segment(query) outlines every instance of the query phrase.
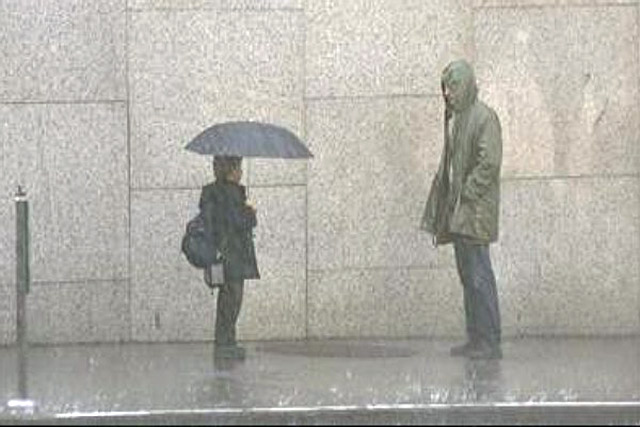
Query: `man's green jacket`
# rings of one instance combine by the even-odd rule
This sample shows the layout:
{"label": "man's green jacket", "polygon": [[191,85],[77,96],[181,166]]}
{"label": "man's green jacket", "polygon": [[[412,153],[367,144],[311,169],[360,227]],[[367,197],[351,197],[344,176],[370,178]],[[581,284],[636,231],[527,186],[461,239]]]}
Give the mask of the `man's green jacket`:
{"label": "man's green jacket", "polygon": [[452,234],[461,235],[472,241],[485,244],[498,240],[499,205],[500,195],[500,173],[502,154],[501,126],[495,111],[474,97],[471,103],[465,110],[455,113],[455,123],[450,138],[445,125],[445,145],[438,170],[432,184],[421,223],[421,228],[434,235],[436,244],[444,244],[452,241]]}

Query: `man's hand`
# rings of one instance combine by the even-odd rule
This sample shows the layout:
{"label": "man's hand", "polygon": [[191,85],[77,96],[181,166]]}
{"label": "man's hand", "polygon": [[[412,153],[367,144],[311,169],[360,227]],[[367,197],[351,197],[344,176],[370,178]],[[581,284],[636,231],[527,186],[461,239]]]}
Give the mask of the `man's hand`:
{"label": "man's hand", "polygon": [[250,201],[247,201],[246,204],[247,208],[248,208],[254,213],[258,212],[257,211],[257,210],[254,203]]}

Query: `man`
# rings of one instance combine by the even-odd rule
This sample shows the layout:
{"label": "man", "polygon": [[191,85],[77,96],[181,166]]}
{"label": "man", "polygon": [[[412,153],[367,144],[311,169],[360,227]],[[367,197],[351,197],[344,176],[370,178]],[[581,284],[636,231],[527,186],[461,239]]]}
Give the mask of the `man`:
{"label": "man", "polygon": [[495,112],[477,98],[477,88],[473,69],[465,60],[458,60],[449,64],[443,71],[441,85],[445,103],[444,138],[445,142],[439,168],[433,181],[420,227],[433,235],[435,246],[453,242],[458,272],[463,288],[467,343],[450,349],[453,356],[465,356],[475,359],[493,359],[502,357],[500,346],[501,332],[499,308],[495,278],[490,259],[489,244],[497,241],[502,147],[500,122]]}
{"label": "man", "polygon": [[[222,254],[224,270],[224,283],[220,286],[217,301],[215,332],[215,354],[217,358],[244,359],[244,348],[239,346],[236,341],[236,326],[239,315],[243,297],[244,283],[246,279],[260,279],[257,263],[252,231],[257,225],[256,208],[247,200],[245,187],[240,184],[242,173],[241,158],[232,156],[215,156],[213,166],[216,181],[203,187],[200,200],[200,208],[204,214],[205,228],[210,233],[219,235],[217,240],[221,243],[220,250]],[[205,282],[210,281],[210,269],[205,271]]]}

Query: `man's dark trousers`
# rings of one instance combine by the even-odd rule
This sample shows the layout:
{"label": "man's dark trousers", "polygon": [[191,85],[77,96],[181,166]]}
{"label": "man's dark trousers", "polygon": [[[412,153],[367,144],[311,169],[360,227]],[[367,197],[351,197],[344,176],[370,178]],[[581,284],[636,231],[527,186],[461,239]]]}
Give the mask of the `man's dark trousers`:
{"label": "man's dark trousers", "polygon": [[479,244],[471,242],[463,238],[459,237],[454,239],[454,247],[458,272],[463,286],[466,327],[468,337],[470,342],[476,345],[482,343],[494,348],[500,346],[501,334],[500,316],[495,277],[491,263],[488,244]]}
{"label": "man's dark trousers", "polygon": [[215,343],[218,345],[236,345],[236,325],[239,315],[243,297],[244,280],[240,280],[226,281],[219,289],[217,301],[217,308],[215,328]]}

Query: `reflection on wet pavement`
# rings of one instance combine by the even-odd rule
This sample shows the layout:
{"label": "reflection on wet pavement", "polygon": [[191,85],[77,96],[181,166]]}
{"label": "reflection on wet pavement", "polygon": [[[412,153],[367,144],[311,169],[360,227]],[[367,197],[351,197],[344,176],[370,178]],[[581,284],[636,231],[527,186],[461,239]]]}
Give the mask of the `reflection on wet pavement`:
{"label": "reflection on wet pavement", "polygon": [[[243,344],[247,350],[245,360],[214,360],[212,343],[162,344],[119,344],[37,347],[29,349],[28,395],[37,405],[36,412],[41,415],[107,412],[166,411],[204,411],[261,408],[291,409],[300,408],[425,408],[429,405],[503,404],[611,402],[640,403],[640,338],[575,339],[527,339],[507,341],[503,344],[504,358],[499,361],[473,361],[449,356],[448,349],[454,342],[443,340],[404,340],[261,342]],[[0,399],[5,403],[17,397],[17,351],[12,348],[0,348]],[[3,403],[0,407],[0,419],[10,417],[10,409]]]}
{"label": "reflection on wet pavement", "polygon": [[415,354],[416,350],[411,348],[393,343],[357,342],[359,341],[305,341],[303,342],[295,342],[264,344],[258,347],[259,351],[313,357],[365,358],[405,357],[409,357]]}

